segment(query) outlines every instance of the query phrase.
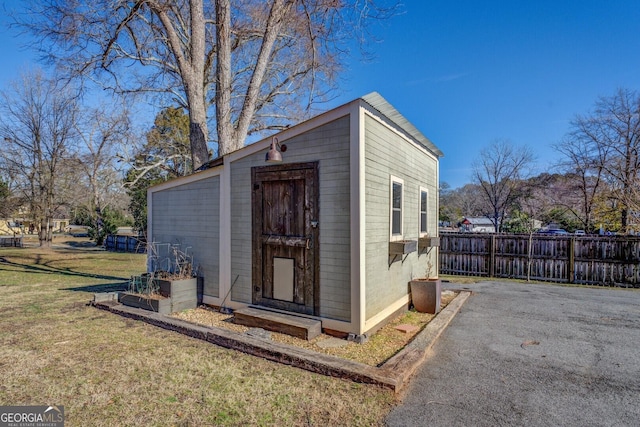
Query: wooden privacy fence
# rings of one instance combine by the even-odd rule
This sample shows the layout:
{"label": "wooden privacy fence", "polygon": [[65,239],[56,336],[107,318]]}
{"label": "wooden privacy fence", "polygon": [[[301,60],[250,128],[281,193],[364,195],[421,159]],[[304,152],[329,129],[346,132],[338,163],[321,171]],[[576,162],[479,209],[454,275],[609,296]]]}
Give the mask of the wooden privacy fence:
{"label": "wooden privacy fence", "polygon": [[632,236],[567,236],[496,234],[440,233],[440,274],[526,279],[544,281],[583,284],[610,285],[640,288],[640,238]]}
{"label": "wooden privacy fence", "polygon": [[140,253],[146,253],[146,241],[140,237],[127,235],[107,235],[105,242],[105,246],[106,250],[113,251],[123,252]]}

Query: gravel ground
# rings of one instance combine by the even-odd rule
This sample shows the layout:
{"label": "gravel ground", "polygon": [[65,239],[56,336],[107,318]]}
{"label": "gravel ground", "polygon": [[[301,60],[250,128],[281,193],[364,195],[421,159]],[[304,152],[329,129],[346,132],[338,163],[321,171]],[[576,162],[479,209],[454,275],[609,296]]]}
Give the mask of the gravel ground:
{"label": "gravel ground", "polygon": [[[358,344],[344,340],[344,346],[338,347],[330,346],[326,348],[318,344],[333,337],[323,334],[309,341],[300,339],[280,333],[271,332],[270,336],[273,341],[303,348],[314,351],[348,359],[374,366],[378,366],[402,349],[419,332],[435,317],[431,314],[419,313],[411,310],[393,320],[381,329],[364,344]],[[172,314],[177,318],[201,325],[222,328],[240,333],[246,333],[250,328],[233,323],[233,315],[220,313],[216,308],[202,306],[195,309]],[[442,293],[442,309],[458,294],[450,291]],[[395,329],[398,325],[416,325],[416,330],[405,332]]]}

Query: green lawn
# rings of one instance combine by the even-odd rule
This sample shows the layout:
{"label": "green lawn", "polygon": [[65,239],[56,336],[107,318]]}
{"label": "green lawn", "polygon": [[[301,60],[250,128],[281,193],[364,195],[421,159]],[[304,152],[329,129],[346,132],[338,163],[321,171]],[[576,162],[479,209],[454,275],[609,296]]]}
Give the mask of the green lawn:
{"label": "green lawn", "polygon": [[0,405],[64,405],[67,426],[158,425],[230,426],[251,425],[319,425],[380,425],[396,400],[391,392],[374,387],[322,376],[239,353],[99,310],[87,305],[94,292],[120,288],[131,275],[145,270],[145,256],[80,249],[0,248]]}

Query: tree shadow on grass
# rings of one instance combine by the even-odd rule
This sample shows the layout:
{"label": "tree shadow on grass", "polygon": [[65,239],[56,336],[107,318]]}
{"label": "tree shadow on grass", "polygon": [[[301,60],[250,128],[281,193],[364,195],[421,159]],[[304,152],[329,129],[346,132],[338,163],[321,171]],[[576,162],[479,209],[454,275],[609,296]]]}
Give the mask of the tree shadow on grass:
{"label": "tree shadow on grass", "polygon": [[37,259],[35,264],[19,263],[10,261],[3,257],[0,257],[0,271],[7,271],[38,274],[57,274],[65,276],[83,277],[107,280],[114,280],[127,281],[129,278],[107,275],[95,274],[79,272],[66,268],[53,267],[47,263],[40,263],[40,259]]}
{"label": "tree shadow on grass", "polygon": [[129,286],[128,280],[123,282],[117,282],[102,284],[88,285],[76,287],[61,288],[61,290],[73,291],[77,292],[100,293],[120,292],[127,291]]}
{"label": "tree shadow on grass", "polygon": [[69,241],[58,242],[58,244],[65,245],[71,248],[78,249],[87,249],[100,250],[104,250],[104,248],[95,244],[95,242],[91,241],[73,241],[69,240]]}

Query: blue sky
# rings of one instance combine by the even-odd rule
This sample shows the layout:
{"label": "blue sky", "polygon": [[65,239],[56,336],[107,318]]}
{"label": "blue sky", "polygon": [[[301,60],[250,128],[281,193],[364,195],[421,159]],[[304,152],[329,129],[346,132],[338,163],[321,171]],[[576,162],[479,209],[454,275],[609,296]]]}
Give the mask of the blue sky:
{"label": "blue sky", "polygon": [[[376,32],[382,41],[371,46],[375,60],[364,63],[356,59],[347,64],[340,96],[325,107],[331,108],[373,91],[380,93],[446,154],[441,160],[441,179],[455,188],[471,181],[471,163],[482,148],[497,139],[507,139],[518,145],[529,145],[538,156],[537,173],[551,169],[556,157],[550,145],[559,141],[568,130],[569,121],[577,114],[588,112],[598,97],[612,95],[619,87],[640,90],[640,0],[581,1],[461,0],[440,1],[406,0],[404,6],[404,13],[383,24]],[[6,28],[7,20],[3,12],[0,22],[0,47],[3,59],[0,68],[0,88],[18,77],[21,69],[34,64],[35,56],[20,49],[20,42]],[[1,3],[10,10],[16,2],[7,0]]]}
{"label": "blue sky", "polygon": [[405,1],[405,13],[389,22],[380,33],[383,42],[375,47],[376,60],[366,64],[352,62],[344,94],[335,102],[339,104],[372,91],[380,93],[445,153],[441,161],[441,179],[455,188],[471,181],[471,163],[482,148],[497,139],[508,139],[516,145],[529,145],[537,155],[537,172],[549,170],[557,158],[550,145],[560,140],[568,130],[569,122],[576,114],[588,113],[599,96],[611,96],[619,86],[640,91],[640,0],[525,1],[516,0],[506,1],[415,1]]}

